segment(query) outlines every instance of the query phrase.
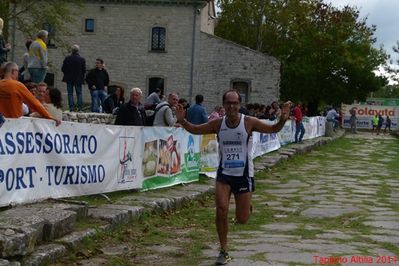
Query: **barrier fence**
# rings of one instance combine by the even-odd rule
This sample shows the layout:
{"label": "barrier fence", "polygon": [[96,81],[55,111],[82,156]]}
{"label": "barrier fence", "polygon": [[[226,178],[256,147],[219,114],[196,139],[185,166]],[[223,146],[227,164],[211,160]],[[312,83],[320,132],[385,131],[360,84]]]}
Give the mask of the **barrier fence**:
{"label": "barrier fence", "polygon": [[[215,178],[218,161],[218,145],[215,135],[195,136],[180,128],[150,127],[127,127],[110,125],[64,122],[56,128],[51,120],[28,118],[8,119],[0,130],[0,206],[32,202],[52,198],[61,198],[133,189],[147,190],[170,186],[181,183],[198,181],[200,172]],[[277,134],[262,134],[255,132],[252,137],[255,157],[280,148],[283,145],[293,141],[295,126],[293,121],[287,121],[283,129]],[[303,119],[306,131],[305,139],[314,138],[325,134],[325,117],[312,117]]]}

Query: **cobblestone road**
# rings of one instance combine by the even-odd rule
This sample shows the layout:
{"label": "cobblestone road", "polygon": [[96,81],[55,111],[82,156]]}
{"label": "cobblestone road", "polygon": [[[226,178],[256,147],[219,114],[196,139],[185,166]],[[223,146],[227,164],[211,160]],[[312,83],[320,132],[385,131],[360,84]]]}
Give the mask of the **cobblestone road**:
{"label": "cobblestone road", "polygon": [[[278,167],[268,173],[266,177],[257,179],[258,187],[253,199],[256,208],[251,219],[261,216],[266,212],[271,214],[254,230],[231,224],[231,230],[229,234],[230,254],[234,259],[228,265],[319,265],[323,264],[362,265],[399,265],[399,141],[388,135],[373,135],[369,133],[360,133],[356,135],[346,135],[342,140],[340,146],[327,146],[300,157],[301,161],[286,162],[287,167]],[[217,246],[203,251],[204,260],[199,265],[212,265],[217,254]],[[294,167],[290,167],[291,162]]]}

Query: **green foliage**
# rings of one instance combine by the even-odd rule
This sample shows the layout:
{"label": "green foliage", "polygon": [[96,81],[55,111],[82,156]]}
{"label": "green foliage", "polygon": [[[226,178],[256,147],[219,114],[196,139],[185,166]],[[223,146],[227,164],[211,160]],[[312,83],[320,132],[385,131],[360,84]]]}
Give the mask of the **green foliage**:
{"label": "green foliage", "polygon": [[227,0],[220,0],[218,4],[222,11],[219,15],[219,20],[215,33],[222,37],[276,57],[282,62],[281,95],[283,99],[301,100],[311,104],[310,109],[315,108],[321,102],[332,104],[338,104],[342,102],[351,102],[355,99],[364,99],[369,92],[377,90],[386,83],[386,79],[376,76],[374,71],[389,58],[384,51],[373,47],[375,27],[367,27],[366,19],[359,19],[359,10],[346,6],[341,10],[326,4],[319,0]]}
{"label": "green foliage", "polygon": [[399,98],[399,85],[388,85],[373,93],[373,97],[382,98]]}
{"label": "green foliage", "polygon": [[[40,30],[45,29],[49,31],[49,37],[50,43],[65,46],[65,42],[59,36],[71,35],[68,25],[73,21],[75,16],[81,11],[83,0],[71,0],[67,1],[61,0],[19,0],[17,1],[0,1],[0,16],[4,19],[6,27],[4,31],[6,38],[13,34],[11,32],[7,32],[7,25],[13,25],[14,21],[16,22],[16,29],[22,32],[25,36],[27,38],[33,39],[36,33]],[[10,2],[16,2],[14,10],[14,4]]]}

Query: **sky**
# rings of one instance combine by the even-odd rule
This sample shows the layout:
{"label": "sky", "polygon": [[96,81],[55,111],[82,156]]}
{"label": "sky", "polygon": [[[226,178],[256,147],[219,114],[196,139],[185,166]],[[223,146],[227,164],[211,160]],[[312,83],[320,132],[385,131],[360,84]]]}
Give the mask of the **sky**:
{"label": "sky", "polygon": [[384,45],[384,49],[395,59],[399,57],[392,50],[393,47],[399,39],[399,22],[398,18],[399,4],[399,0],[324,0],[325,3],[330,3],[334,6],[340,8],[344,7],[346,5],[357,7],[360,11],[360,18],[368,17],[366,22],[368,26],[376,25],[377,27],[375,34],[377,41],[374,45],[378,49],[381,44]]}

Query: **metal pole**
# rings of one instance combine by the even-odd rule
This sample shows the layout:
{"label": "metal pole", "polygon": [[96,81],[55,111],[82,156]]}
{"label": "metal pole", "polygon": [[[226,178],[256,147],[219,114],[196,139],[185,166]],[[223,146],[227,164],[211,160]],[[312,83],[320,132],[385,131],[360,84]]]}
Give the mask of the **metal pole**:
{"label": "metal pole", "polygon": [[196,34],[196,29],[197,11],[197,7],[198,6],[194,5],[193,11],[193,26],[192,45],[191,63],[190,80],[190,84],[188,92],[188,101],[191,105],[192,95],[193,97],[194,78],[194,74],[195,62],[194,63],[195,57],[195,46],[196,38],[195,40]]}
{"label": "metal pole", "polygon": [[16,5],[17,7],[16,1],[11,1],[13,5],[13,19],[12,36],[12,46],[11,57],[11,61],[15,62],[14,57],[15,59],[15,48],[16,42],[15,38],[16,32]]}

